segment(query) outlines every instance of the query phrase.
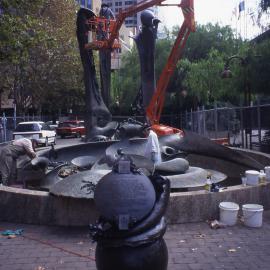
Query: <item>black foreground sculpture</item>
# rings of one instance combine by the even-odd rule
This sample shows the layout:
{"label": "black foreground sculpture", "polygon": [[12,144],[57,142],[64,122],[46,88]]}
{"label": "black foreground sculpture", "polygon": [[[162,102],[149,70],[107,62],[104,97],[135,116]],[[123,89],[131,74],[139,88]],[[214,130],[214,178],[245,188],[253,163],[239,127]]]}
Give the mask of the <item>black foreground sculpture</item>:
{"label": "black foreground sculpture", "polygon": [[101,215],[98,223],[94,225],[90,225],[90,229],[92,240],[97,241],[96,254],[96,265],[98,270],[113,270],[117,269],[126,270],[166,270],[168,262],[168,253],[166,244],[163,238],[166,228],[166,224],[164,216],[169,201],[170,189],[170,184],[169,180],[158,175],[148,178],[138,170],[127,156],[120,154],[120,157],[114,166],[112,172],[104,176],[97,184],[94,197],[95,203]]}

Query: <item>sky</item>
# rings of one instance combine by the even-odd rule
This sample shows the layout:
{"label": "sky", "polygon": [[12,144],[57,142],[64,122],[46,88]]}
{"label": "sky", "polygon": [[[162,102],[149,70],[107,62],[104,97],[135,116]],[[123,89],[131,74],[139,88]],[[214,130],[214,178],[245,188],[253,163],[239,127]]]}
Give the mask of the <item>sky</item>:
{"label": "sky", "polygon": [[[261,32],[258,27],[253,26],[253,20],[251,16],[252,12],[257,12],[255,8],[259,0],[245,0],[245,6],[246,18],[243,11],[239,19],[239,11],[238,6],[239,2],[244,0],[194,0],[195,21],[200,24],[205,24],[209,22],[214,23],[212,24],[218,23],[223,26],[228,25],[232,26],[232,28],[237,29],[237,34],[245,38],[249,39],[255,36]],[[163,7],[159,9],[159,17],[165,26],[166,25],[169,29],[174,25],[181,25],[183,20],[181,12],[179,8],[175,7]],[[165,3],[179,3],[179,1],[175,0],[170,0]],[[234,16],[233,11],[235,10],[236,14]]]}

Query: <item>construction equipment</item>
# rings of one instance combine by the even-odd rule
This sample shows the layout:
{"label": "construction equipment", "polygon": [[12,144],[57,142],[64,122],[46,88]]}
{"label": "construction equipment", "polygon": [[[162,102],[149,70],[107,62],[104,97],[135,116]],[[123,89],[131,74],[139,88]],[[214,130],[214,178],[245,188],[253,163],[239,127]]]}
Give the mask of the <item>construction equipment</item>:
{"label": "construction equipment", "polygon": [[119,35],[119,31],[125,19],[126,18],[132,15],[155,5],[160,6],[176,6],[181,8],[184,18],[184,20],[177,36],[166,64],[159,78],[156,90],[146,110],[146,117],[153,130],[159,135],[164,135],[178,133],[183,133],[181,130],[159,124],[161,113],[163,109],[167,87],[170,79],[176,67],[177,62],[180,60],[188,37],[190,33],[195,31],[194,10],[194,5],[193,0],[182,0],[180,4],[161,4],[166,0],[144,0],[119,12],[115,19],[107,19],[103,17],[99,17],[95,16],[87,21],[90,30],[89,35],[89,42],[85,47],[96,50],[120,48]]}

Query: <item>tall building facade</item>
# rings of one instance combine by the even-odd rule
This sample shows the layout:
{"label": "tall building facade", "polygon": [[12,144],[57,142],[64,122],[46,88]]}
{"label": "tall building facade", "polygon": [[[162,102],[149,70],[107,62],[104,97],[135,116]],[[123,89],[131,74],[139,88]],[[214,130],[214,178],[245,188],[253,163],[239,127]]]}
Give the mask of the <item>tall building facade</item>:
{"label": "tall building facade", "polygon": [[98,16],[101,4],[101,0],[76,0],[77,3],[82,7],[84,7],[90,9],[96,13],[94,14],[97,14]]}
{"label": "tall building facade", "polygon": [[[102,3],[105,3],[109,5],[109,6],[116,15],[122,10],[123,10],[131,6],[133,6],[142,1],[140,0],[102,0]],[[125,21],[125,26],[129,28],[134,28],[137,30],[138,30],[140,25],[141,25],[140,17],[140,13],[142,12],[138,12],[138,13],[126,18]],[[156,6],[154,6],[150,8],[154,13],[157,17],[157,12],[158,10]],[[134,33],[137,31],[133,32]]]}
{"label": "tall building facade", "polygon": [[87,8],[92,9],[92,0],[77,0],[78,4],[82,7],[86,7]]}
{"label": "tall building facade", "polygon": [[[109,6],[116,15],[122,10],[133,5],[135,5],[137,4],[137,0],[103,0],[102,3],[105,3],[109,5]],[[137,18],[137,14],[133,14],[135,15],[126,18],[125,21],[125,26],[129,28],[132,27],[133,27],[137,28],[138,22]]]}

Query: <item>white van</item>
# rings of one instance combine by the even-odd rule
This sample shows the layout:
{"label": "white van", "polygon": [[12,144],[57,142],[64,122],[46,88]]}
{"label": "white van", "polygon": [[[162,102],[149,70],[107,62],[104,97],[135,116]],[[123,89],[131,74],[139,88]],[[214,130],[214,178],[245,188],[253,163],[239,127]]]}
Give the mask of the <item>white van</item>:
{"label": "white van", "polygon": [[56,144],[56,132],[49,127],[48,125],[43,122],[39,121],[34,121],[30,122],[22,122],[18,124],[14,132],[13,133],[13,139],[25,138],[29,138],[29,139],[33,138],[37,140],[39,144],[47,146],[51,144]]}

